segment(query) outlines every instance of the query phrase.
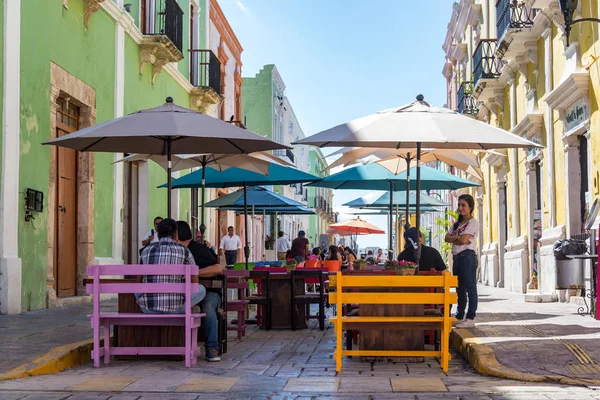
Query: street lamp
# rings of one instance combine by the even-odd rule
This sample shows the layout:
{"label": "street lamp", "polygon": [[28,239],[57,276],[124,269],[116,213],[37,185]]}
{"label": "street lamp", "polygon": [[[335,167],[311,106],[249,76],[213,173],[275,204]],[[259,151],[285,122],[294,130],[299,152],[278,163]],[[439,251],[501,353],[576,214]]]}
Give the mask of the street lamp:
{"label": "street lamp", "polygon": [[596,18],[582,18],[573,20],[573,14],[577,8],[577,4],[578,0],[559,0],[561,11],[564,17],[565,23],[566,43],[566,47],[570,46],[569,45],[569,37],[572,25],[576,23],[585,22],[587,21],[600,23],[600,19]]}

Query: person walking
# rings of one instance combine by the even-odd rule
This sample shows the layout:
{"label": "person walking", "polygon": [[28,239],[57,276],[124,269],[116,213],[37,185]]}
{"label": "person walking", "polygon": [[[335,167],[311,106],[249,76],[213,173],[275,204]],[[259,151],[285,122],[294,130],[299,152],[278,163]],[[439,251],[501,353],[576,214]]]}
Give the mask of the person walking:
{"label": "person walking", "polygon": [[219,248],[219,255],[222,255],[224,250],[225,255],[226,265],[231,266],[237,262],[237,258],[238,252],[242,247],[241,239],[238,235],[234,234],[234,230],[233,226],[228,226],[228,234],[224,236],[221,240]]}
{"label": "person walking", "polygon": [[293,240],[291,246],[291,255],[297,262],[301,262],[306,260],[306,259],[309,254],[309,242],[306,237],[305,231],[301,230],[298,233],[298,237]]}
{"label": "person walking", "polygon": [[279,230],[278,234],[278,238],[276,242],[277,256],[277,260],[282,261],[280,260],[285,260],[286,258],[287,251],[291,249],[291,245],[289,239],[284,236],[284,232]]}
{"label": "person walking", "polygon": [[[457,290],[458,298],[458,304],[456,317],[459,322],[456,326],[463,328],[473,327],[478,303],[477,286],[476,279],[478,262],[476,252],[476,239],[479,228],[479,222],[473,217],[474,205],[474,200],[472,196],[468,194],[459,195],[458,202],[458,212],[459,216],[457,220],[450,228],[448,233],[445,237],[445,241],[452,244],[453,264],[453,272],[458,278],[458,286]],[[466,315],[466,319],[463,321],[468,300],[468,309]]]}

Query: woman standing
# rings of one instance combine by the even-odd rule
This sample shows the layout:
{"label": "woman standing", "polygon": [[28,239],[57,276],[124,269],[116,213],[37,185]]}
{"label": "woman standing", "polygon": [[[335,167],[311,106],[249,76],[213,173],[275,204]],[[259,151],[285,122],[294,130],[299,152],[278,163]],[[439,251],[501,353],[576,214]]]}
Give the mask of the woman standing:
{"label": "woman standing", "polygon": [[[459,216],[456,222],[450,227],[449,232],[445,237],[445,242],[452,243],[453,265],[453,272],[458,278],[458,286],[457,290],[458,298],[458,304],[456,317],[460,322],[456,326],[465,328],[474,326],[473,321],[475,317],[478,303],[476,278],[478,261],[475,251],[476,247],[476,238],[479,228],[479,222],[473,217],[474,205],[474,200],[472,195],[464,194],[458,197],[458,210]],[[465,316],[465,309],[467,305],[467,297],[468,299],[468,310],[466,314],[466,319],[462,321]]]}

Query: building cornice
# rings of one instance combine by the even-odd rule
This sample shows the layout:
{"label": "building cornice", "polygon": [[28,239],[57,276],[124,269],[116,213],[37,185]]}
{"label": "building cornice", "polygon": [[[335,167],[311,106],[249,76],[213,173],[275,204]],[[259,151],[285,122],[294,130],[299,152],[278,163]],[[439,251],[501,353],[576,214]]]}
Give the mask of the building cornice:
{"label": "building cornice", "polygon": [[519,136],[525,136],[528,140],[537,135],[541,135],[543,123],[543,114],[539,112],[525,114],[519,122],[511,131],[513,133]]}
{"label": "building cornice", "polygon": [[242,65],[241,56],[243,49],[235,34],[218,3],[216,0],[210,0],[210,19],[225,42],[236,61],[240,65]]}

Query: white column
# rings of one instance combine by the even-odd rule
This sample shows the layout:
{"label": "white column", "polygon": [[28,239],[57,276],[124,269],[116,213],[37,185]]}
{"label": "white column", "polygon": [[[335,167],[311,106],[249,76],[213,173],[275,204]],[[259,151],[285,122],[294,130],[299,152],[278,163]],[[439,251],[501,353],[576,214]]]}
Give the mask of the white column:
{"label": "white column", "polygon": [[[114,263],[123,263],[123,222],[122,217],[124,202],[124,167],[123,163],[117,163],[113,165],[113,180],[114,184],[113,193],[113,212],[112,235],[112,258]],[[125,29],[120,18],[115,25],[116,34],[115,37],[115,70],[114,93],[114,119],[123,116],[124,112],[124,59]],[[114,156],[115,161],[123,157],[123,153],[115,153]],[[117,7],[123,8],[123,0],[116,0]]]}
{"label": "white column", "polygon": [[[553,110],[546,102],[545,124],[546,122],[546,153],[548,161],[547,168],[547,190],[548,196],[541,196],[548,199],[548,206],[549,224],[543,228],[548,229],[556,226],[555,193],[554,149],[554,137]],[[544,38],[545,66],[545,93],[551,93],[553,86],[552,78],[553,70],[553,65],[551,28],[544,30],[542,37]]]}
{"label": "white column", "polygon": [[[140,161],[138,165],[138,188],[139,192],[138,201],[138,240],[137,242],[141,247],[141,243],[149,229],[154,228],[149,221],[148,199],[149,195],[149,181],[148,162]],[[153,219],[156,216],[152,216]]]}
{"label": "white column", "polygon": [[2,131],[2,163],[0,187],[0,314],[14,314],[21,313],[22,271],[22,263],[18,255],[18,242],[19,210],[23,208],[22,196],[19,186],[20,136],[20,21],[21,0],[13,0],[4,2],[4,22],[3,43],[4,47],[3,64],[3,108]]}
{"label": "white column", "polygon": [[[511,174],[511,178],[513,186],[511,189],[512,193],[512,213],[513,237],[516,238],[520,236],[520,213],[519,196],[518,153],[516,148],[511,150],[512,157]],[[516,83],[513,78],[510,82],[510,125],[511,130],[517,125],[517,114]]]}
{"label": "white column", "polygon": [[528,259],[529,265],[529,277],[533,277],[534,237],[534,212],[536,209],[537,192],[536,183],[536,166],[534,161],[530,163],[526,163],[527,171],[526,169],[527,183],[527,203],[529,211],[527,221],[527,230],[529,255]]}
{"label": "white column", "polygon": [[577,136],[568,136],[563,138],[565,157],[565,179],[564,183],[567,188],[573,188],[575,193],[571,194],[567,191],[566,212],[566,237],[570,237],[572,234],[579,233],[581,229],[581,201],[579,193],[581,182],[581,174],[579,160],[579,141]]}
{"label": "white column", "polygon": [[497,178],[497,202],[498,206],[497,210],[498,244],[499,275],[499,279],[497,283],[497,287],[504,287],[504,258],[506,242],[507,241],[505,228],[506,224],[505,210],[507,206],[505,201],[506,181],[506,172],[505,168],[498,169]]}

